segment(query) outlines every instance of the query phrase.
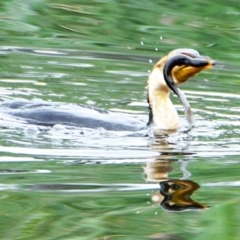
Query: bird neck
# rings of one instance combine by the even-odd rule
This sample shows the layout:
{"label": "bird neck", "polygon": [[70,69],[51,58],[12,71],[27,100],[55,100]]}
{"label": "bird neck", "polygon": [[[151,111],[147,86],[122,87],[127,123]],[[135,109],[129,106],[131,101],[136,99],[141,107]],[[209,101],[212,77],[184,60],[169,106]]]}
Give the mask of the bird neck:
{"label": "bird neck", "polygon": [[151,122],[154,123],[154,127],[161,130],[176,130],[179,126],[179,119],[178,114],[174,106],[171,101],[170,96],[170,90],[166,84],[165,80],[164,79],[162,69],[155,67],[151,73],[148,80],[148,98],[150,110],[151,118]]}

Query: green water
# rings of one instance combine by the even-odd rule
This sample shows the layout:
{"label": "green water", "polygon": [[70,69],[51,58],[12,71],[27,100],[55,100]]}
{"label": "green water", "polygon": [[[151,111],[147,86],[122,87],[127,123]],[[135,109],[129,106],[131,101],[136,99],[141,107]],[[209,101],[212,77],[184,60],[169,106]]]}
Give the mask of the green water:
{"label": "green water", "polygon": [[[0,83],[1,101],[19,98],[28,99],[41,99],[47,101],[76,104],[91,104],[98,107],[123,113],[147,121],[146,84],[148,73],[156,61],[171,50],[184,47],[192,48],[220,62],[215,68],[201,73],[182,87],[188,97],[194,112],[196,123],[190,134],[183,134],[163,140],[155,140],[140,136],[130,136],[125,133],[106,132],[102,129],[92,130],[56,126],[52,128],[31,126],[11,117],[0,116],[0,239],[164,239],[216,239],[220,240],[239,239],[240,235],[239,224],[239,170],[239,152],[240,133],[239,128],[240,40],[240,9],[238,1],[196,1],[192,3],[184,1],[110,1],[44,0],[1,0],[0,5],[0,54],[1,64]],[[195,202],[209,206],[205,209],[175,212],[164,210],[154,198],[159,192],[159,178],[154,173],[162,174],[163,167],[171,180],[193,181],[201,187],[190,196]],[[183,116],[178,98],[172,99]]]}

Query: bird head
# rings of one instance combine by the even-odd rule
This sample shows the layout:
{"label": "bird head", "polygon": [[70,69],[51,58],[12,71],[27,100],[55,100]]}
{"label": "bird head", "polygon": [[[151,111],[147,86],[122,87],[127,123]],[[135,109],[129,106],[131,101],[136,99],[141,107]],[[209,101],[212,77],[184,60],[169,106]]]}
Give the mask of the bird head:
{"label": "bird head", "polygon": [[[164,72],[164,68],[168,67],[168,71],[169,71],[174,82],[174,84],[179,85],[185,82],[190,78],[194,76],[201,71],[206,69],[210,69],[211,67],[215,65],[215,62],[208,57],[199,55],[199,52],[193,49],[188,49],[182,48],[184,49],[177,49],[172,51],[167,55],[159,60],[155,66],[155,67],[159,68],[162,72]],[[182,56],[181,61],[179,57],[177,60],[178,55]],[[187,60],[184,60],[184,56],[185,58]]]}

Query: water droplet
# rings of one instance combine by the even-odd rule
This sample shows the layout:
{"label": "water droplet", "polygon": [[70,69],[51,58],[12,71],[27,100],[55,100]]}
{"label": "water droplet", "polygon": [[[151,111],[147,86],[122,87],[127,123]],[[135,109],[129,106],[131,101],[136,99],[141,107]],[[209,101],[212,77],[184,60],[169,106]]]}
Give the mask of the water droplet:
{"label": "water droplet", "polygon": [[41,132],[39,130],[36,126],[31,126],[33,125],[29,126],[25,129],[25,134],[30,135],[35,135]]}

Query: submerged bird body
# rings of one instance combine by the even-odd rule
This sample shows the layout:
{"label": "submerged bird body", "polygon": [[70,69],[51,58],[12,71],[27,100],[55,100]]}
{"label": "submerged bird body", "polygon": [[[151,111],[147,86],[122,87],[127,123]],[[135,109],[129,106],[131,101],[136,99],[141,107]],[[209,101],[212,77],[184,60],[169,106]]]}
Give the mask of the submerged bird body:
{"label": "submerged bird body", "polygon": [[121,114],[119,114],[100,109],[87,105],[83,106],[79,105],[65,104],[55,103],[43,101],[33,101],[20,99],[18,100],[7,101],[0,104],[0,112],[25,120],[31,124],[47,126],[53,126],[57,124],[97,129],[95,128],[103,128],[110,131],[137,131],[141,130],[146,129],[146,123],[137,119]]}
{"label": "submerged bird body", "polygon": [[[177,130],[179,126],[179,118],[176,110],[170,99],[170,94],[171,90],[178,95],[184,106],[187,119],[191,124],[192,118],[190,106],[185,96],[176,86],[186,81],[200,71],[211,67],[213,63],[209,58],[201,57],[198,52],[192,49],[178,49],[171,52],[157,62],[149,76],[148,83],[148,100],[150,112],[149,113],[149,121],[148,125],[156,129],[164,130],[168,131]],[[52,126],[56,124],[61,124],[81,127],[96,128],[103,128],[107,130],[122,131],[137,131],[147,129],[147,124],[137,119],[130,117],[87,106],[71,105],[62,105],[55,103],[40,101],[18,100],[13,100],[0,103],[0,112],[24,119],[28,122],[34,124]]]}

